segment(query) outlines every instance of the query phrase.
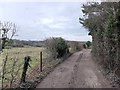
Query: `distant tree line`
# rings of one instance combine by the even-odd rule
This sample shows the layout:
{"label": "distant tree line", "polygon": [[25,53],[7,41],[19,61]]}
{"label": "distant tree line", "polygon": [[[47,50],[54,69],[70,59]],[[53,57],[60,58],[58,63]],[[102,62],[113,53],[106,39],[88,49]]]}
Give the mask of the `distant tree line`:
{"label": "distant tree line", "polygon": [[[28,40],[30,41],[26,40],[21,40],[15,39],[11,39],[11,41],[10,39],[8,43],[7,43],[5,48],[18,47],[32,46],[35,47],[45,47],[46,40],[42,41],[36,41]],[[82,47],[83,47],[83,45],[87,42],[78,41],[80,42],[76,41],[67,41],[66,39],[66,42],[70,48],[70,46],[73,46],[73,44],[77,45],[78,44],[78,48]],[[77,44],[75,44],[76,42]],[[80,44],[80,47],[79,46]]]}
{"label": "distant tree line", "polygon": [[44,45],[44,41],[32,41],[28,40],[30,41],[23,40],[19,40],[13,39],[12,47],[21,47],[28,46],[39,47],[43,47]]}

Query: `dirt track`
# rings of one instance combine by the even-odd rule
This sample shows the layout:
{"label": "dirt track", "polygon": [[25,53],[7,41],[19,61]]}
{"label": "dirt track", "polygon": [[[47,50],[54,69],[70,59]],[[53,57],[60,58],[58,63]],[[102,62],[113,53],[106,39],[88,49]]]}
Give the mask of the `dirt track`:
{"label": "dirt track", "polygon": [[109,83],[104,77],[98,69],[96,65],[92,60],[91,58],[90,49],[86,49],[88,50],[85,50],[75,53],[61,64],[57,67],[55,68],[53,72],[52,72],[44,79],[43,80],[37,87],[38,88],[111,88],[110,84]]}

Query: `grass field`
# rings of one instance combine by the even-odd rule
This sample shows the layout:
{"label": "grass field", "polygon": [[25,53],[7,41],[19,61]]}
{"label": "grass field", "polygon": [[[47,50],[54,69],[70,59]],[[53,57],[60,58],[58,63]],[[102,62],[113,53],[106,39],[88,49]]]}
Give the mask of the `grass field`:
{"label": "grass field", "polygon": [[24,61],[24,57],[26,56],[30,56],[32,61],[30,62],[31,66],[32,67],[37,64],[40,58],[40,53],[42,50],[43,54],[43,58],[45,58],[47,54],[48,53],[46,53],[44,48],[34,47],[31,47],[27,48],[19,48],[5,49],[2,56],[4,59],[5,57],[8,53],[8,58],[9,62],[8,60],[9,64],[12,64],[12,60],[14,59],[18,59],[18,63],[23,63]]}
{"label": "grass field", "polygon": [[[37,69],[39,64],[40,64],[40,53],[42,50],[43,54],[43,66],[46,71],[48,69],[46,68],[51,68],[55,66],[56,65],[61,62],[61,59],[53,60],[54,59],[50,60],[52,59],[47,57],[49,57],[48,51],[45,48],[41,47],[26,47],[22,48],[18,48],[4,49],[3,53],[0,55],[2,55],[2,59],[5,59],[7,55],[8,60],[7,58],[8,62],[7,60],[6,71],[9,72],[5,74],[5,78],[8,78],[4,80],[4,83],[9,85],[11,79],[11,75],[12,73],[10,72],[12,69],[14,62],[14,60],[17,60],[15,67],[14,73],[15,72],[20,68],[20,69],[17,76],[16,77],[15,82],[16,80],[15,84],[13,84],[14,86],[18,85],[19,81],[20,83],[20,79],[22,72],[22,70],[24,62],[24,57],[26,56],[30,56],[32,61],[30,61],[31,68],[28,68],[28,69],[27,73],[28,77],[27,79],[29,80],[37,76],[36,74],[38,74],[33,70],[35,70],[37,65]],[[71,48],[70,51],[71,53]],[[30,77],[33,76],[32,78]]]}
{"label": "grass field", "polygon": [[[42,50],[43,54],[43,59],[47,57],[48,55],[45,49],[46,48],[40,47],[27,47],[23,48],[19,48],[5,49],[4,50],[2,54],[2,59],[6,59],[5,58],[7,54],[8,58],[6,70],[7,72],[11,72],[10,71],[12,68],[14,60],[17,60],[17,62],[15,66],[16,71],[20,66],[20,70],[17,76],[17,79],[20,79],[21,75],[24,62],[24,57],[26,56],[30,56],[32,61],[30,61],[31,68],[28,69],[28,73],[26,74],[29,74],[32,69],[33,68],[39,64],[40,62],[39,63],[40,59],[40,53]],[[9,79],[11,78],[11,74],[9,73],[4,76]],[[10,81],[8,80],[4,82]]]}

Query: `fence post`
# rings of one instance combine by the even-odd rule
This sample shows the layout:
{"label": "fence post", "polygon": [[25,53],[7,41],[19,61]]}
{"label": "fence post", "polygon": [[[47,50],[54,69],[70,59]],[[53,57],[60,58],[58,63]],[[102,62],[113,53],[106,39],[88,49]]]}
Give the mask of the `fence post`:
{"label": "fence post", "polygon": [[40,69],[40,72],[42,72],[42,52],[40,52],[40,67],[39,65]]}
{"label": "fence post", "polygon": [[23,83],[25,83],[26,75],[26,71],[27,73],[28,65],[30,67],[29,61],[31,60],[30,56],[26,56],[24,59],[24,64],[22,74],[20,84]]}

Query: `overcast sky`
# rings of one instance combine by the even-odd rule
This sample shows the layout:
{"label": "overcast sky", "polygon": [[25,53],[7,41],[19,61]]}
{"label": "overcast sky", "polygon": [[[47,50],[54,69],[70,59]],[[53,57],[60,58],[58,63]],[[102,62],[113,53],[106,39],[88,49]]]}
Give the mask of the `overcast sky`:
{"label": "overcast sky", "polygon": [[79,23],[79,17],[82,17],[82,14],[81,9],[82,3],[76,2],[60,2],[62,3],[54,2],[16,2],[6,2],[4,3],[0,3],[0,20],[3,21],[10,21],[17,24],[17,35],[19,35],[14,37],[14,38],[24,40],[43,40],[49,37],[61,37],[67,40],[80,41],[86,41],[91,40],[91,37],[87,35],[88,33],[86,29]]}

